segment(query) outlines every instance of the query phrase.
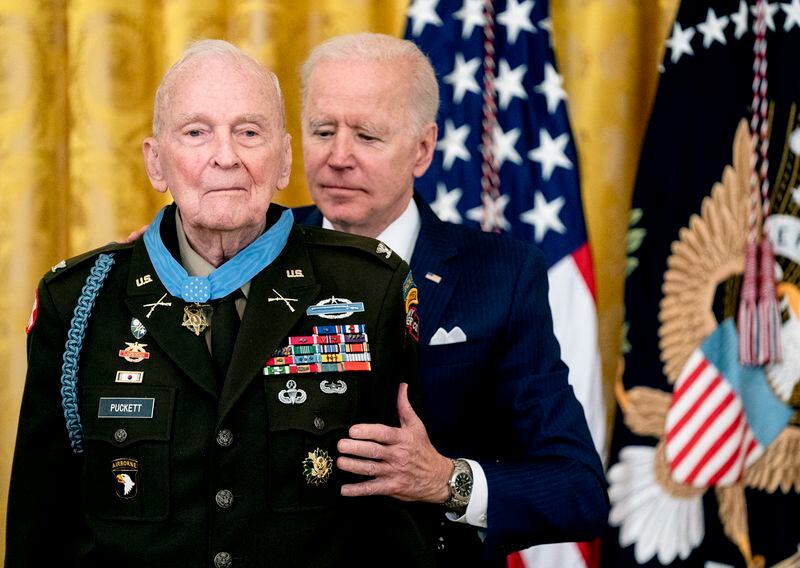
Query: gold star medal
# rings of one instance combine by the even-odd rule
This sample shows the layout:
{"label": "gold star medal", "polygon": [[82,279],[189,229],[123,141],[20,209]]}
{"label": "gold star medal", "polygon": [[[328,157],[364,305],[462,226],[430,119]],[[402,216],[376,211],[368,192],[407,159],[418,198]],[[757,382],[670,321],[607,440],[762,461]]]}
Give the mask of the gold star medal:
{"label": "gold star medal", "polygon": [[303,471],[307,483],[311,485],[323,485],[327,483],[333,468],[333,461],[326,451],[317,448],[312,452],[308,452],[307,456],[303,461]]}
{"label": "gold star medal", "polygon": [[182,326],[187,328],[198,336],[209,327],[209,316],[210,306],[207,304],[192,303],[194,304],[184,306],[184,312]]}

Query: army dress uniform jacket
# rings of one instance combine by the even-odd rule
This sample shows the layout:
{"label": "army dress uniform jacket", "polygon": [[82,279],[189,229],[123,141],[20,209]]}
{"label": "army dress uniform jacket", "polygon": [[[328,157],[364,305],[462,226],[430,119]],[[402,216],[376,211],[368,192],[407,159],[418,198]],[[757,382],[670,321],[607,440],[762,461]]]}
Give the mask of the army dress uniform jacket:
{"label": "army dress uniform jacket", "polygon": [[[219,386],[204,339],[182,325],[187,302],[169,295],[156,274],[142,239],[130,245],[112,245],[54,267],[39,284],[33,324],[28,337],[28,368],[12,475],[7,524],[6,568],[41,565],[125,567],[326,566],[428,566],[417,509],[385,497],[345,498],[338,494],[342,483],[359,480],[336,469],[336,443],[355,422],[397,423],[396,401],[399,382],[409,382],[410,391],[418,396],[414,303],[408,266],[388,249],[376,254],[377,241],[293,225],[284,249],[276,259],[253,278],[231,364],[223,385]],[[369,371],[302,373],[286,365],[285,374],[264,374],[266,360],[286,353],[290,337],[313,337],[314,326],[363,324],[371,359]],[[113,264],[91,310],[78,361],[77,392],[81,454],[72,452],[76,429],[68,430],[61,379],[67,333],[76,311],[76,301],[99,254],[113,253]],[[307,308],[335,299],[364,304],[362,310],[336,320],[307,314]],[[163,241],[177,259],[173,206],[169,208],[160,229]],[[268,227],[283,209],[273,204],[268,212]]]}

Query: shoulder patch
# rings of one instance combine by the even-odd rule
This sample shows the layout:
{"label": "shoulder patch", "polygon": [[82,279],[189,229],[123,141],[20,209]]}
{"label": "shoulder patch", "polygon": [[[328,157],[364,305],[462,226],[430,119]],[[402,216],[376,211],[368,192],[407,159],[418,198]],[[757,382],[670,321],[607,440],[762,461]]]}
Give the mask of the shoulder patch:
{"label": "shoulder patch", "polygon": [[122,243],[112,242],[103,246],[74,257],[68,259],[62,260],[54,265],[47,271],[43,277],[44,282],[50,282],[64,274],[70,273],[74,269],[84,265],[89,261],[94,262],[99,254],[133,249],[134,243]]}
{"label": "shoulder patch", "polygon": [[317,227],[298,226],[304,235],[306,242],[312,245],[327,247],[356,249],[394,269],[402,262],[401,258],[383,243],[375,239]]}

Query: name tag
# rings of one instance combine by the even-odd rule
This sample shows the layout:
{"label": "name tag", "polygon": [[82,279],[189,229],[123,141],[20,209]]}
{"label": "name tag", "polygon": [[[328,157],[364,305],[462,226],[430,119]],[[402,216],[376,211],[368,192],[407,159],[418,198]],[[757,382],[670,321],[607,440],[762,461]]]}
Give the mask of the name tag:
{"label": "name tag", "polygon": [[155,398],[112,397],[101,397],[99,403],[98,418],[116,418],[149,419],[153,418]]}

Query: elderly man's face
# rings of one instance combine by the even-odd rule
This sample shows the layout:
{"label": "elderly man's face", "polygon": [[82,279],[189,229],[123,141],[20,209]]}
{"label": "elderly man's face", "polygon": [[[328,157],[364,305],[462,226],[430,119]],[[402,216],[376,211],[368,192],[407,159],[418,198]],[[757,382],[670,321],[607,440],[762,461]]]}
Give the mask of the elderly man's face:
{"label": "elderly man's face", "polygon": [[410,119],[409,65],[404,61],[374,62],[322,60],[317,64],[308,80],[308,93],[304,108],[302,129],[304,166],[311,195],[323,214],[340,230],[375,237],[405,210],[413,192],[413,180],[424,173],[430,163],[436,138],[436,124],[427,125],[420,134],[414,134]]}
{"label": "elderly man's face", "polygon": [[285,187],[288,183],[291,161],[290,141],[280,124],[280,107],[273,86],[265,83],[246,65],[240,65],[228,58],[208,56],[189,63],[174,80],[164,120],[157,139],[149,138],[143,143],[149,178],[154,187],[161,192],[169,189],[180,210],[184,224],[194,229],[209,231],[235,231],[263,224],[266,211],[276,189]]}

